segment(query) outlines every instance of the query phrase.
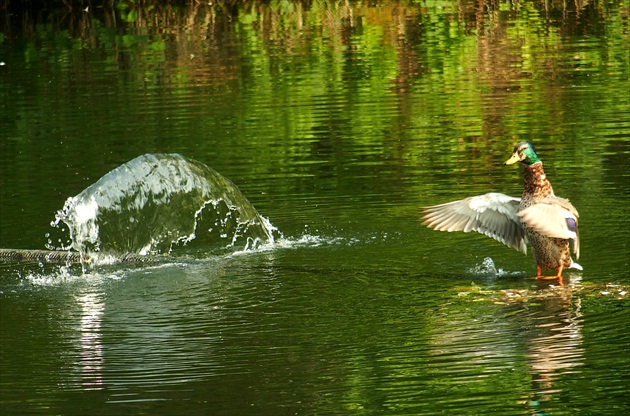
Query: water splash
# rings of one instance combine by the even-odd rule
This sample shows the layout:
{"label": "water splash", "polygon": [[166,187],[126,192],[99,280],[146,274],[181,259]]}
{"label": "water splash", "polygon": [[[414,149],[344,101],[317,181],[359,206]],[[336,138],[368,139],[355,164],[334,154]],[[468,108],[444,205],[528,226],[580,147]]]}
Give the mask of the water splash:
{"label": "water splash", "polygon": [[522,274],[522,272],[516,271],[507,271],[502,268],[496,266],[492,258],[486,256],[481,263],[469,269],[469,273],[482,277],[484,276],[489,277],[517,276]]}
{"label": "water splash", "polygon": [[474,274],[478,274],[488,276],[496,276],[500,272],[494,264],[494,261],[489,257],[485,257],[481,263],[476,266],[471,270]]}
{"label": "water splash", "polygon": [[197,240],[211,246],[217,243],[224,248],[248,250],[263,244],[273,243],[280,234],[266,218],[262,217],[232,182],[203,164],[176,154],[148,154],[138,157],[109,172],[75,197],[68,198],[62,210],[58,211],[51,225],[58,229],[66,228],[69,235],[66,243],[56,247],[49,238],[48,249],[75,250],[82,254],[95,253],[121,253],[158,254],[171,252],[173,246]]}
{"label": "water splash", "polygon": [[481,263],[470,269],[470,271],[472,274],[484,276],[497,276],[503,273],[503,269],[497,269],[494,262],[490,257],[486,257]]}

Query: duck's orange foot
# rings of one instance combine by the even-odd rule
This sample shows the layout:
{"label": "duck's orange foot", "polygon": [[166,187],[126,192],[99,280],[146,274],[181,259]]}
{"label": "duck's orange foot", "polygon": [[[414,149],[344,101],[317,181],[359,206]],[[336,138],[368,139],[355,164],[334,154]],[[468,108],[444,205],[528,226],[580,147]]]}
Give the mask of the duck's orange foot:
{"label": "duck's orange foot", "polygon": [[557,279],[558,283],[559,286],[563,286],[562,276],[562,272],[564,268],[563,266],[559,266],[557,269],[557,274],[554,276],[544,276],[542,273],[542,268],[539,266],[537,266],[537,274],[535,278],[537,279],[546,280],[552,280]]}

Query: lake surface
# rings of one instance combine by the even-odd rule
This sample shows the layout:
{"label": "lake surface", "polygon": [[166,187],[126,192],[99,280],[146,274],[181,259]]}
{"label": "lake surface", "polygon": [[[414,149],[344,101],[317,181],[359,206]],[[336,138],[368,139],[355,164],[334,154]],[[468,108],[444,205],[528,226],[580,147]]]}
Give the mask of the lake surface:
{"label": "lake surface", "polygon": [[[36,3],[5,6],[0,24],[0,248],[41,249],[66,242],[51,225],[64,203],[113,169],[143,154],[177,153],[203,163],[230,179],[280,234],[274,243],[254,250],[215,249],[203,238],[175,246],[166,261],[157,265],[101,265],[88,268],[30,263],[0,263],[0,414],[218,414],[380,414],[403,415],[468,414],[528,415],[623,414],[630,412],[630,215],[630,72],[628,11],[622,2],[558,3],[536,2],[321,3],[142,5],[43,8]],[[435,232],[421,224],[418,208],[493,191],[519,196],[522,191],[522,168],[502,165],[520,140],[533,141],[557,194],[570,199],[580,212],[581,271],[565,270],[564,285],[533,280],[535,261],[482,235]]]}

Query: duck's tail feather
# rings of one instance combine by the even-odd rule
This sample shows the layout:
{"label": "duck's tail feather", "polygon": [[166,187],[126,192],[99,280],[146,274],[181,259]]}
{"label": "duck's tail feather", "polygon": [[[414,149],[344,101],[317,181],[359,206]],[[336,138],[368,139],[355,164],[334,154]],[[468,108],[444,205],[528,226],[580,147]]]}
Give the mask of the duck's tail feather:
{"label": "duck's tail feather", "polygon": [[571,259],[571,263],[569,267],[570,268],[576,269],[581,271],[583,270],[582,266],[572,260]]}

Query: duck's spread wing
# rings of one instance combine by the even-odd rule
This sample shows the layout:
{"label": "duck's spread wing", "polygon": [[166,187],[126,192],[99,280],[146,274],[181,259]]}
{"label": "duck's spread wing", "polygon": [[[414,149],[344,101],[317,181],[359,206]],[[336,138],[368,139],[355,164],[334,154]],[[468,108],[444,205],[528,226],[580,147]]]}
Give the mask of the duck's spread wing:
{"label": "duck's spread wing", "polygon": [[537,232],[548,237],[572,240],[573,244],[573,251],[579,259],[579,248],[578,215],[577,211],[569,201],[565,199],[556,197],[550,197],[542,202],[531,206],[517,213],[523,224]]}
{"label": "duck's spread wing", "polygon": [[466,232],[475,231],[493,238],[508,246],[526,254],[527,250],[524,230],[520,219],[516,214],[519,207],[520,199],[497,193],[489,193],[483,195],[471,197],[457,201],[423,208],[424,215],[422,220],[428,227],[441,231],[462,231]]}

